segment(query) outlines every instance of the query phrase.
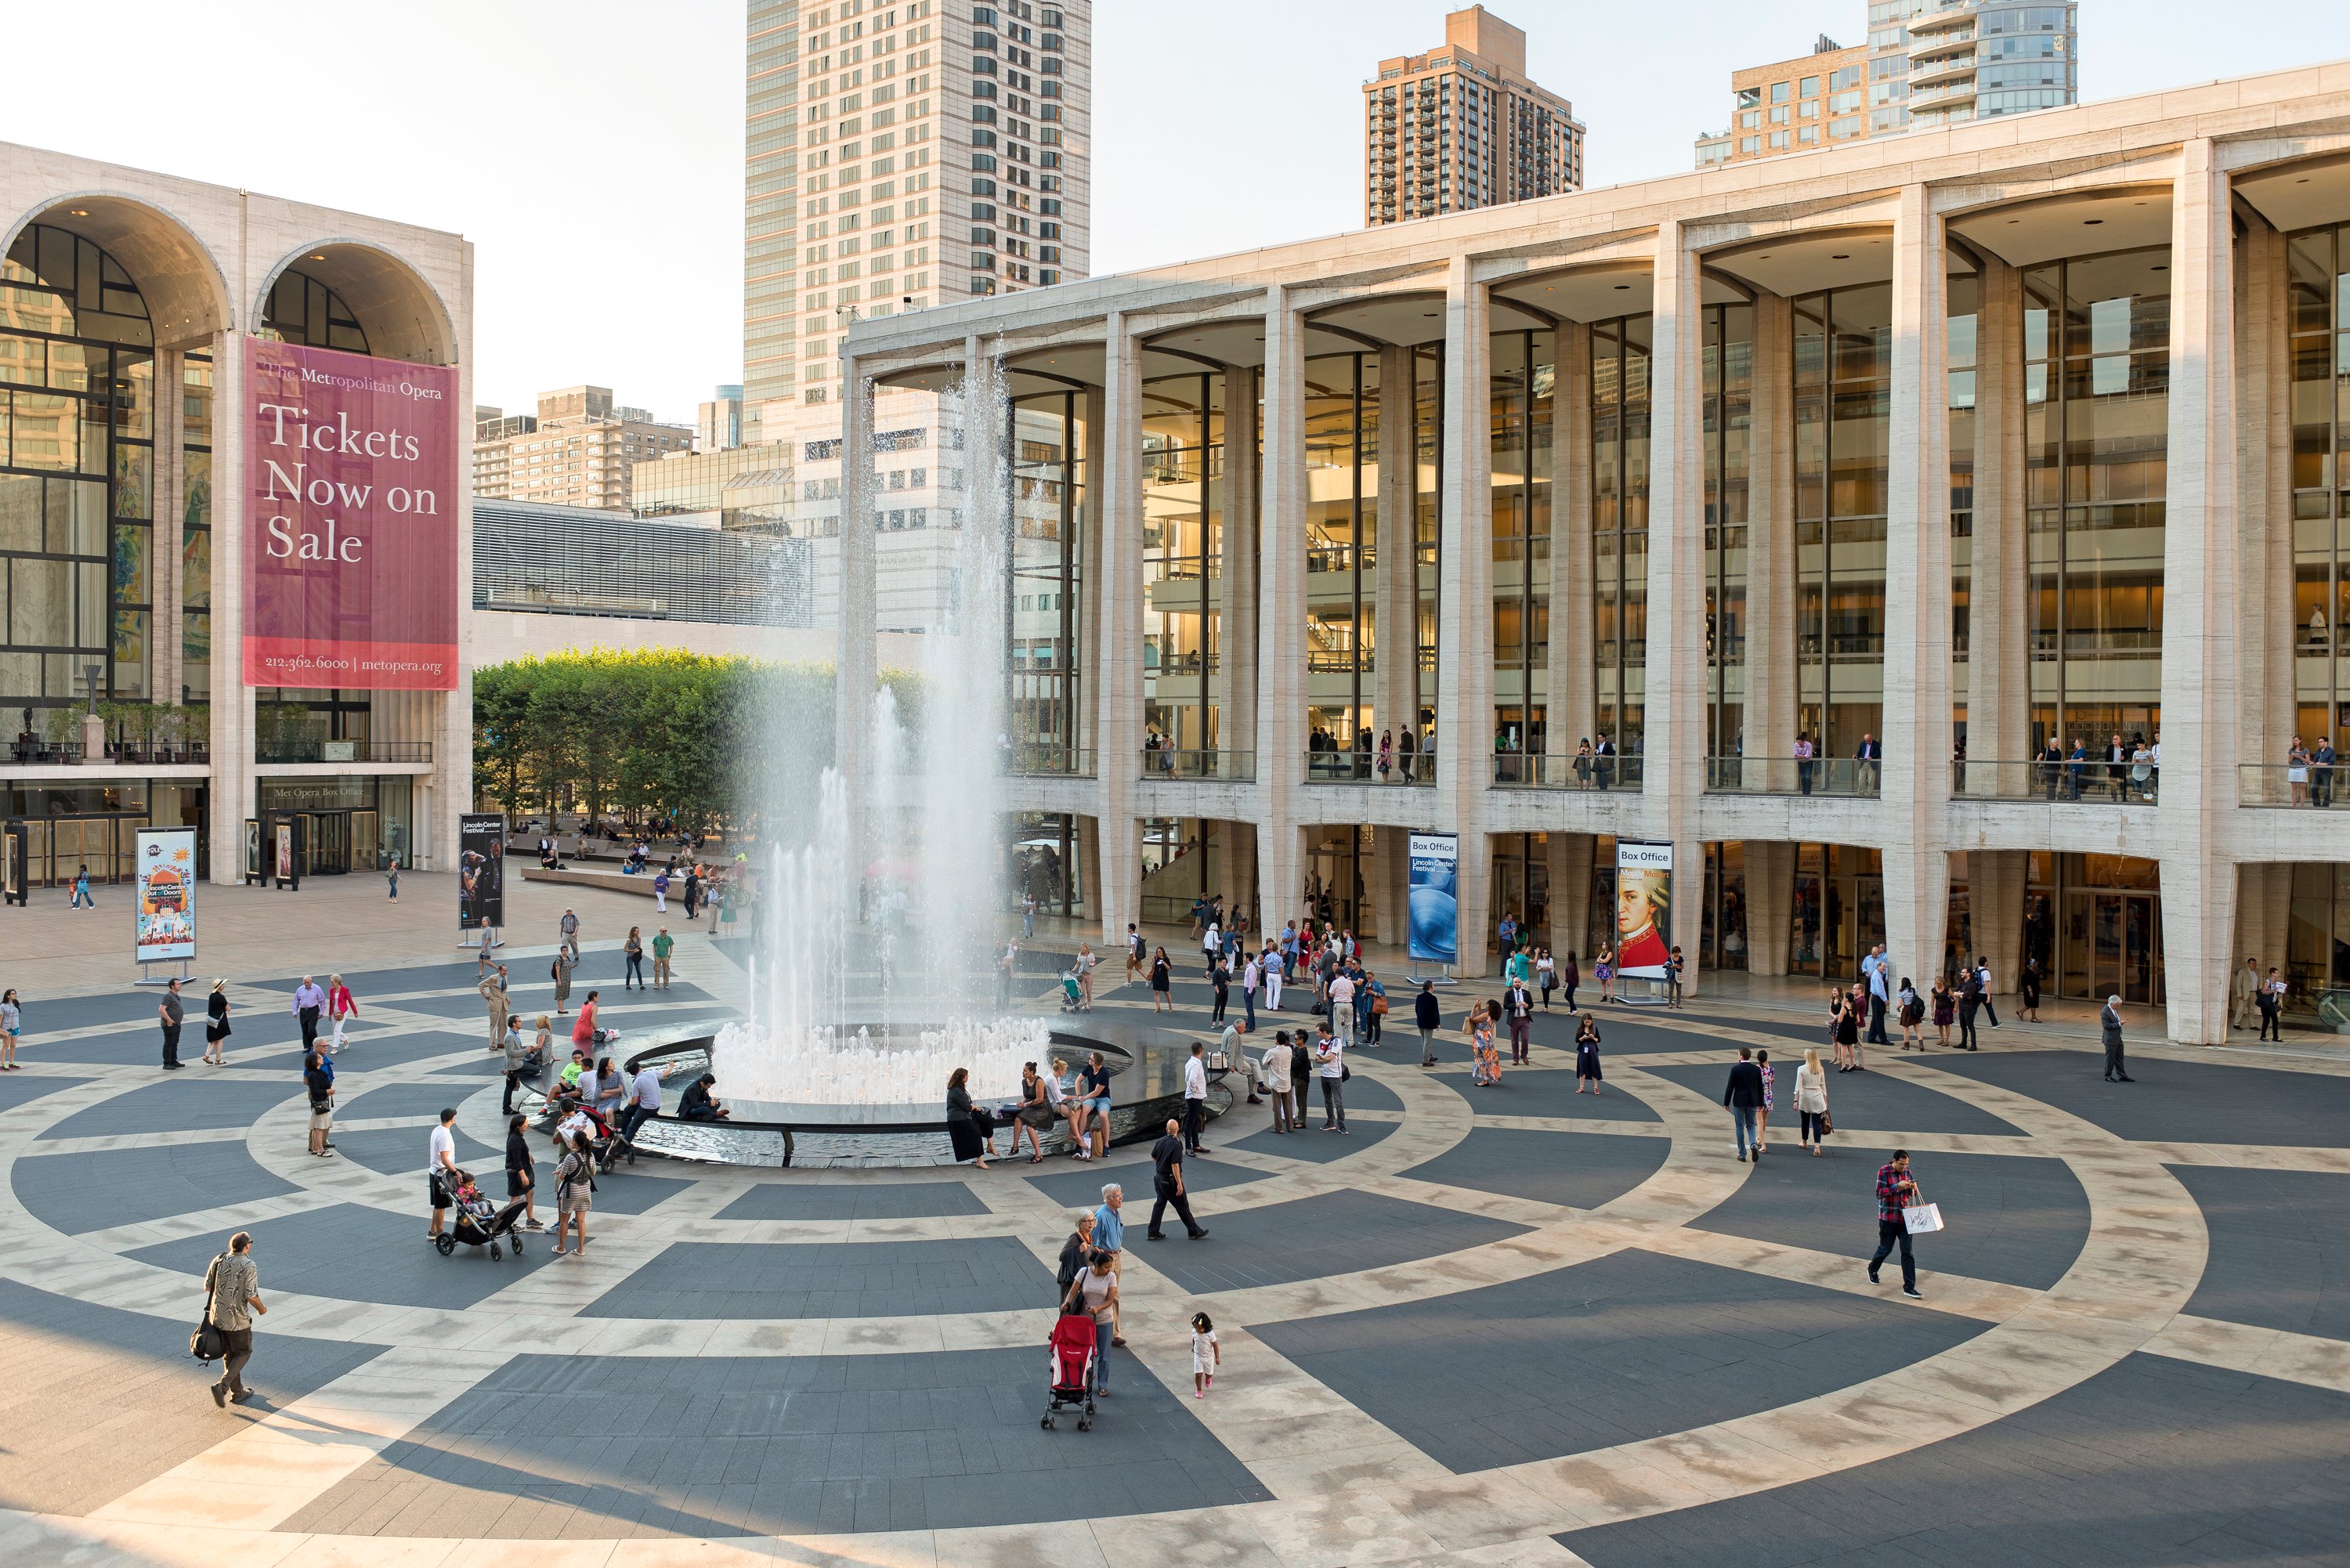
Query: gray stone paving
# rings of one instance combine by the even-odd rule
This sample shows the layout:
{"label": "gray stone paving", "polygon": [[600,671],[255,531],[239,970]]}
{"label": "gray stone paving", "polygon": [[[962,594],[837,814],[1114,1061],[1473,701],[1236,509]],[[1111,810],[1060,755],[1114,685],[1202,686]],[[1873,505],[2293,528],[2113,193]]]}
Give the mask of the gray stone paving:
{"label": "gray stone paving", "polygon": [[1638,1251],[1501,1285],[1413,1303],[1260,1327],[1258,1336],[1456,1473],[1571,1454],[1668,1434],[1848,1386],[1938,1353],[1980,1331],[1980,1324],[1899,1302],[1865,1299]]}
{"label": "gray stone paving", "polygon": [[[1823,1056],[1832,1122],[1845,1127],[1988,1136],[2019,1136],[2020,1128],[1964,1101],[1880,1069],[1837,1074]],[[1800,1124],[1794,1098],[1795,1073],[1804,1061],[1799,1052],[1773,1053],[1775,1105],[1771,1130],[1774,1137],[1783,1128],[1787,1143],[1793,1147]],[[1719,1064],[1659,1066],[1650,1070],[1719,1104],[1737,1050],[1723,1050]],[[1724,1137],[1730,1137],[1728,1112],[1723,1112]],[[1882,1048],[1871,1048],[1871,1056],[1887,1054]]]}
{"label": "gray stone paving", "polygon": [[1012,1237],[983,1237],[957,1241],[784,1244],[681,1242],[673,1244],[584,1309],[583,1317],[785,1319],[955,1314],[1033,1308],[1054,1301],[1055,1276]]}
{"label": "gray stone paving", "polygon": [[1994,1084],[2054,1105],[2127,1139],[2339,1147],[2350,1124],[2350,1078],[2150,1058],[2129,1068],[2136,1083],[2109,1085],[2102,1081],[2101,1056],[2089,1051],[2016,1052],[1961,1055],[1938,1052],[1924,1060],[1935,1069]]}
{"label": "gray stone paving", "polygon": [[[1312,1114],[1305,1117],[1304,1133],[1276,1134],[1270,1130],[1269,1121],[1257,1132],[1237,1138],[1223,1135],[1232,1147],[1255,1154],[1274,1155],[1292,1159],[1324,1163],[1347,1158],[1360,1148],[1390,1135],[1397,1126],[1391,1122],[1376,1122],[1349,1118],[1346,1134],[1322,1131],[1322,1108],[1317,1091]],[[1211,1128],[1211,1150],[1219,1146]],[[1242,1106],[1243,1113],[1260,1108]]]}
{"label": "gray stone paving", "polygon": [[1439,1069],[1430,1075],[1439,1083],[1461,1094],[1479,1116],[1538,1116],[1596,1120],[1658,1121],[1657,1113],[1618,1085],[1611,1086],[1606,1082],[1607,1060],[1603,1058],[1600,1093],[1576,1095],[1575,1075],[1567,1070],[1523,1071],[1505,1067],[1500,1085],[1481,1088],[1474,1085],[1468,1067]]}
{"label": "gray stone paving", "polygon": [[795,1184],[777,1181],[756,1184],[719,1211],[718,1219],[806,1221],[890,1220],[983,1214],[990,1210],[963,1182],[911,1182],[887,1186]]}
{"label": "gray stone paving", "polygon": [[1595,1209],[1637,1187],[1662,1167],[1670,1147],[1663,1138],[1480,1127],[1439,1158],[1404,1172],[1419,1180],[1585,1209]]}
{"label": "gray stone paving", "polygon": [[1127,1367],[1091,1432],[1039,1428],[1047,1361],[1037,1349],[854,1357],[600,1360],[590,1355],[519,1357],[288,1522],[288,1529],[408,1535],[547,1536],[575,1532],[608,1536],[878,1532],[1107,1517],[1263,1501],[1270,1495],[1170,1391]]}
{"label": "gray stone paving", "polygon": [[2350,1338],[2350,1175],[2198,1167],[2173,1169],[2203,1210],[2211,1235],[2209,1264],[2187,1309],[2195,1314],[2338,1339]]}
{"label": "gray stone paving", "polygon": [[160,1146],[23,1158],[16,1162],[11,1178],[17,1199],[42,1222],[69,1235],[296,1192],[300,1189],[261,1168],[243,1143],[219,1142]]}
{"label": "gray stone paving", "polygon": [[[41,1140],[246,1127],[265,1112],[301,1092],[300,1079],[278,1080],[203,1068],[199,1063],[176,1075],[158,1071],[158,1082],[131,1090],[58,1121],[42,1133]],[[200,1041],[192,1054],[183,1050],[183,1062],[202,1054]]]}
{"label": "gray stone paving", "polygon": [[1217,1212],[1207,1204],[1195,1205],[1195,1213],[1212,1232],[1208,1245],[1178,1244],[1183,1234],[1170,1210],[1165,1224],[1170,1241],[1149,1251],[1147,1262],[1186,1292],[1206,1293],[1279,1283],[1378,1268],[1488,1243],[1524,1232],[1524,1227],[1368,1193],[1336,1191],[1297,1199]]}
{"label": "gray stone paving", "polygon": [[[2070,1170],[2059,1160],[2000,1155],[1913,1153],[1911,1170],[1926,1198],[1940,1206],[1946,1230],[1912,1240],[1922,1277],[1939,1272],[2041,1289],[2054,1285],[2078,1255],[2089,1226],[2089,1199]],[[1792,1139],[1773,1137],[1769,1153],[1733,1196],[1697,1221],[1699,1228],[1851,1256],[1858,1268],[1877,1244],[1875,1177],[1893,1150],[1862,1147],[1831,1137],[1829,1155],[1815,1158],[1801,1153]]]}
{"label": "gray stone paving", "polygon": [[[416,1178],[418,1212],[399,1214],[353,1204],[338,1204],[247,1225],[266,1294],[267,1289],[446,1310],[469,1307],[550,1261],[547,1241],[536,1241],[518,1261],[512,1253],[494,1262],[484,1248],[460,1246],[445,1259],[426,1242],[425,1183],[421,1171]],[[135,1250],[129,1257],[200,1278],[210,1261],[227,1246],[228,1230]]]}
{"label": "gray stone paving", "polygon": [[1555,1537],[1596,1568],[1669,1568],[1733,1563],[1762,1568],[1858,1568],[1862,1563],[1918,1563],[1960,1568],[2152,1568],[2215,1563],[2336,1568],[2350,1557],[2350,1397],[2145,1355],[2137,1355],[2021,1414],[1921,1450],[1750,1497]]}

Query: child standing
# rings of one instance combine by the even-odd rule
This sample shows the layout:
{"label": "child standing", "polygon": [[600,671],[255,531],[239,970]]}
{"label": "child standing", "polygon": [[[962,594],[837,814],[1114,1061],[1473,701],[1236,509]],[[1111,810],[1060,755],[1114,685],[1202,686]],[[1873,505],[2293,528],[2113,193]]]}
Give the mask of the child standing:
{"label": "child standing", "polygon": [[1203,1398],[1207,1389],[1212,1386],[1214,1373],[1221,1361],[1221,1345],[1209,1315],[1201,1311],[1192,1317],[1191,1354],[1195,1384],[1195,1398]]}

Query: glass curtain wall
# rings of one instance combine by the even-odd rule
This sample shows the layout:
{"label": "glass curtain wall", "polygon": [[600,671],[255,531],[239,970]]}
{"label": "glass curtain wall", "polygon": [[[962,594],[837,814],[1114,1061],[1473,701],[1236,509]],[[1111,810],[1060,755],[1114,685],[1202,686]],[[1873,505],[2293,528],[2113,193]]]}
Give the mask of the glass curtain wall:
{"label": "glass curtain wall", "polygon": [[1440,498],[1443,416],[1443,358],[1441,346],[1415,349],[1411,358],[1414,379],[1415,562],[1413,567],[1417,589],[1414,639],[1416,714],[1398,721],[1418,725],[1418,755],[1425,756],[1435,742],[1438,707],[1439,607],[1439,562],[1442,530]]}
{"label": "glass curtain wall", "polygon": [[[89,697],[148,697],[152,612],[153,394],[151,330],[142,298],[129,275],[99,246],[63,229],[33,223],[19,235],[0,265],[0,703],[10,709],[65,710]],[[33,722],[59,727],[53,740],[65,740],[66,714]]]}
{"label": "glass curtain wall", "polygon": [[1490,346],[1492,366],[1489,409],[1492,492],[1492,628],[1495,776],[1501,782],[1521,782],[1526,777],[1524,757],[1544,752],[1551,594],[1553,441],[1557,334],[1548,329],[1495,334]]}
{"label": "glass curtain wall", "polygon": [[2033,747],[2054,735],[2069,756],[2076,744],[2093,759],[2112,746],[2159,742],[2169,309],[2167,246],[2062,261],[2027,270],[2023,277],[2027,503],[2032,591],[2029,597]]}
{"label": "glass curtain wall", "polygon": [[[1703,352],[1706,636],[1708,661],[1707,755],[1725,759],[1742,756],[1749,501],[1749,463],[1752,440],[1752,306],[1728,304],[1706,308]],[[1743,965],[1742,937],[1736,953]]]}
{"label": "glass curtain wall", "polygon": [[182,527],[182,651],[181,700],[184,702],[206,702],[211,695],[213,554],[212,550],[213,493],[213,367],[209,355],[189,354],[182,360],[183,429],[182,433],[183,489]]}
{"label": "glass curtain wall", "polygon": [[1652,317],[1643,314],[1592,325],[1591,456],[1596,745],[1604,738],[1627,757],[1640,753],[1644,736],[1646,591]]}
{"label": "glass curtain wall", "polygon": [[1078,758],[1084,731],[1080,683],[1084,636],[1079,522],[1083,504],[1082,456],[1086,436],[1079,394],[1069,390],[1026,397],[1014,401],[1011,477],[1015,521],[1008,649],[1011,691],[1008,715],[1017,765],[1029,772],[1082,772]]}
{"label": "glass curtain wall", "polygon": [[1375,725],[1373,707],[1376,647],[1377,544],[1379,359],[1375,351],[1315,356],[1305,366],[1306,465],[1307,728],[1312,773],[1318,776],[1370,776]]}
{"label": "glass curtain wall", "polygon": [[1147,769],[1165,773],[1197,767],[1223,742],[1215,689],[1223,519],[1228,499],[1223,455],[1225,377],[1217,370],[1152,379],[1143,386],[1145,614],[1143,639]]}
{"label": "glass curtain wall", "polygon": [[[2342,631],[2345,612],[2350,612],[2350,483],[2345,480],[2342,453],[2350,438],[2350,227],[2295,234],[2289,241],[2288,329],[2291,334],[2293,516],[2296,587],[2295,618],[2296,729],[2313,750],[2323,737],[2340,742],[2341,716],[2350,704],[2350,639]],[[2332,973],[2331,960],[2310,973]],[[2252,760],[2279,763],[2282,754]]]}
{"label": "glass curtain wall", "polygon": [[[1947,419],[1952,576],[1952,671],[1954,756],[1962,763],[1966,756],[1974,496],[1976,337],[1980,306],[1980,278],[1962,274],[1947,278]],[[1960,775],[1954,786],[1963,794],[1966,781]]]}
{"label": "glass curtain wall", "polygon": [[1794,433],[1797,600],[1798,730],[1824,758],[1853,757],[1882,727],[1887,450],[1890,402],[1890,286],[1873,285],[1803,296],[1794,302]]}
{"label": "glass curtain wall", "polygon": [[2156,860],[2126,857],[2034,851],[2029,856],[2023,945],[2026,958],[2035,960],[2057,995],[2099,1001],[2118,993],[2126,1003],[2157,1007],[2166,1001],[2158,869]]}

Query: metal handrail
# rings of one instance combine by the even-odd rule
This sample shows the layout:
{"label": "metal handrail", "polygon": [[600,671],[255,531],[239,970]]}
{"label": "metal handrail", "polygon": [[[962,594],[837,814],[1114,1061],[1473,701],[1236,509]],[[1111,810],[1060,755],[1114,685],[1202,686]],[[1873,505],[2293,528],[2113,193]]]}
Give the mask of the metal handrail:
{"label": "metal handrail", "polygon": [[1094,777],[1096,770],[1096,753],[1090,749],[1080,749],[1052,742],[1017,742],[1004,752],[1004,772],[1007,777]]}
{"label": "metal handrail", "polygon": [[2037,801],[2053,804],[2155,804],[2159,793],[2159,766],[2128,762],[2111,763],[2101,753],[2077,760],[2066,756],[2057,761],[1963,758],[1952,762],[1951,799],[1962,800]]}
{"label": "metal handrail", "polygon": [[1205,749],[1145,748],[1140,753],[1140,777],[1145,780],[1183,779],[1251,783],[1254,777],[1254,755],[1253,752]]}
{"label": "metal handrail", "polygon": [[1708,756],[1705,792],[1717,794],[1815,795],[1841,797],[1875,797],[1880,793],[1882,761],[1828,757]]}
{"label": "metal handrail", "polygon": [[1387,774],[1380,774],[1376,752],[1365,752],[1347,747],[1304,753],[1304,782],[1310,784],[1432,784],[1435,781],[1435,753],[1426,751],[1415,751],[1409,754],[1391,752]]}
{"label": "metal handrail", "polygon": [[2338,762],[2329,766],[2313,763],[2303,764],[2240,763],[2240,803],[2251,806],[2329,809],[2336,805],[2350,805],[2350,762]]}

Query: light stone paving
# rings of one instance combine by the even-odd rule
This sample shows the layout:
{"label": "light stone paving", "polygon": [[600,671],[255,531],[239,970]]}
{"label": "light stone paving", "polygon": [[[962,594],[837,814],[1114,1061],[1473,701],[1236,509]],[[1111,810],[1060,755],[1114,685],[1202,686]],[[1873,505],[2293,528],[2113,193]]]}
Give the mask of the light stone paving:
{"label": "light stone paving", "polygon": [[[1985,1326],[1942,1353],[1814,1397],[1645,1440],[1459,1474],[1272,1346],[1263,1328],[1441,1301],[1627,1253],[1662,1256],[1757,1278],[1882,1301],[1852,1256],[1701,1230],[1697,1223],[1738,1193],[1753,1168],[1731,1160],[1720,1106],[1652,1068],[1726,1062],[1721,1044],[1757,1044],[1793,1056],[1798,1044],[1702,1020],[1662,1020],[1709,1048],[1623,1053],[1609,1060],[1607,1091],[1659,1119],[1497,1115],[1471,1101],[1463,1076],[1357,1054],[1357,1074],[1395,1092],[1403,1109],[1349,1113],[1391,1131],[1326,1161],[1221,1147],[1213,1159],[1250,1177],[1198,1195],[1202,1220],[1341,1194],[1373,1195],[1524,1227],[1502,1239],[1355,1272],[1203,1293],[1182,1290],[1139,1238],[1149,1169],[1123,1152],[1098,1171],[1133,1193],[1121,1293],[1135,1364],[1179,1397],[1190,1388],[1185,1320],[1201,1307],[1216,1316],[1232,1372],[1211,1397],[1182,1407],[1277,1501],[1070,1522],[713,1541],[563,1534],[567,1563],[1103,1563],[1160,1560],[1176,1541],[1184,1560],[1297,1568],[1361,1564],[1577,1564],[1553,1534],[1741,1497],[1916,1450],[2025,1411],[2140,1352],[2350,1395],[2350,1342],[2188,1314],[2210,1248],[2202,1213],[2168,1166],[2346,1174],[2345,1148],[2128,1140],[2031,1096],[1876,1050],[1871,1069],[2001,1118],[2022,1137],[1841,1128],[1846,1143],[2062,1161],[2087,1197],[2087,1237],[2047,1290],[1934,1272],[1931,1239],[1920,1245],[1931,1315]],[[456,1563],[542,1561],[546,1542],[315,1532],[282,1527],[513,1362],[591,1339],[598,1358],[885,1356],[1037,1347],[1048,1309],[827,1318],[582,1318],[611,1289],[679,1243],[937,1243],[1012,1237],[1049,1271],[1069,1212],[1010,1163],[993,1172],[791,1173],[785,1181],[816,1186],[962,1180],[985,1212],[886,1220],[724,1220],[723,1210],[775,1172],[669,1169],[671,1191],[637,1214],[595,1212],[588,1257],[556,1262],[543,1255],[465,1308],[419,1307],[271,1288],[254,1375],[265,1387],[271,1340],[292,1336],[383,1350],[282,1407],[220,1416],[218,1440],[80,1516],[0,1513],[0,1560],[26,1563]],[[0,1276],[100,1307],[185,1324],[200,1295],[190,1274],[129,1256],[143,1249],[347,1204],[412,1219],[421,1206],[417,1178],[305,1157],[299,1086],[290,1074],[233,1067],[214,1077],[283,1083],[288,1094],[239,1128],[41,1139],[44,1130],[159,1080],[151,1067],[38,1062],[46,1040],[131,1038],[138,1027],[91,1025],[27,1041],[33,1073],[79,1081],[0,1112],[0,1162],[234,1144],[293,1192],[68,1234],[43,1223],[0,1181]],[[1662,1163],[1616,1197],[1587,1210],[1415,1176],[1481,1128],[1660,1140]],[[441,986],[380,997],[367,1021],[385,1036],[447,1036],[449,1050],[371,1066],[360,1036],[340,1062],[345,1103],[386,1084],[445,1083],[467,1135],[498,1147],[497,1079],[433,1076],[482,1062],[473,1023],[399,1006],[468,992]],[[740,987],[723,955],[701,946],[694,964],[717,995]],[[338,1131],[390,1130],[424,1137],[422,1115],[345,1123]],[[2336,1075],[2340,1064],[2258,1061],[2247,1069]],[[1866,1213],[1866,1174],[1849,1160],[1841,1175]],[[1567,1058],[1538,1045],[1534,1073],[1557,1074]],[[1989,1050],[2046,1044],[2019,1029]],[[639,1017],[680,1009],[630,999]],[[2147,1061],[2212,1057],[2148,1049]],[[458,1265],[419,1251],[421,1270]],[[1220,1145],[1250,1129],[1219,1123]]]}

